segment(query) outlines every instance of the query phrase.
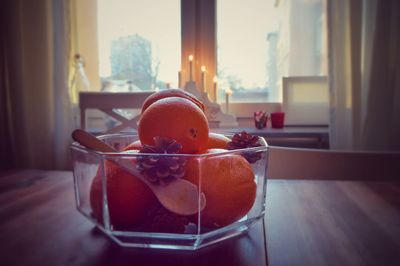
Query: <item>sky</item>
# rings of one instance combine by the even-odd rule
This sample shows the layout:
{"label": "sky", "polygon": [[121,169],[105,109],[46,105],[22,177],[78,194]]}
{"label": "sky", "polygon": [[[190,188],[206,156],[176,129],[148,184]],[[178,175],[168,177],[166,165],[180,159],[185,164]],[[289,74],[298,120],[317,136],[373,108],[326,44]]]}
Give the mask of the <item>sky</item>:
{"label": "sky", "polygon": [[[180,33],[180,0],[98,0],[98,24],[100,71],[100,76],[110,76],[110,66],[109,62],[111,41],[121,36],[131,35],[137,33],[152,42],[153,55],[160,60],[160,66],[159,79],[177,86],[177,74],[180,69],[181,38]],[[231,74],[240,78],[244,87],[265,86],[266,81],[267,33],[277,29],[277,21],[276,10],[273,6],[274,0],[217,0],[217,11],[218,67]]]}

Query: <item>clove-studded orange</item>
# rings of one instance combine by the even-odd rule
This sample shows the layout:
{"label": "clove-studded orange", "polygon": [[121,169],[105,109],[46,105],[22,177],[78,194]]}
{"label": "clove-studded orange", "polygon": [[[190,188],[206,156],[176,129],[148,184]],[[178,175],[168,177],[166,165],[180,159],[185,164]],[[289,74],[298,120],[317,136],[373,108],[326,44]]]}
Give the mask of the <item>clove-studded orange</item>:
{"label": "clove-studded orange", "polygon": [[165,89],[167,90],[162,90],[154,93],[147,97],[142,106],[142,113],[152,104],[157,101],[164,98],[173,97],[177,97],[184,98],[191,101],[204,111],[205,108],[203,103],[199,100],[192,94],[181,89]]}

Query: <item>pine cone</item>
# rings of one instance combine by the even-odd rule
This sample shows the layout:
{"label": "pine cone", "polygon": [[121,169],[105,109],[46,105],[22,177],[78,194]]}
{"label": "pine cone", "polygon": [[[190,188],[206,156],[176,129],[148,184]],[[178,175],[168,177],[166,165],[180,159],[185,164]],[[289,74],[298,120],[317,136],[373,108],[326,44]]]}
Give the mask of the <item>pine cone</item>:
{"label": "pine cone", "polygon": [[[154,184],[166,185],[177,178],[183,178],[185,171],[184,167],[186,163],[186,159],[182,157],[176,156],[148,155],[138,156],[138,161],[137,168],[148,180]],[[155,137],[154,140],[155,146],[143,145],[141,149],[140,148],[140,153],[174,154],[179,153],[182,148],[182,146],[174,140],[172,139],[160,137]]]}
{"label": "pine cone", "polygon": [[[236,134],[234,135],[231,142],[228,142],[227,147],[229,150],[242,149],[256,147],[262,146],[260,139],[258,136],[254,136],[244,131],[240,132],[242,133]],[[254,163],[259,160],[262,156],[262,152],[243,152],[241,155],[246,158],[246,160],[250,163]]]}

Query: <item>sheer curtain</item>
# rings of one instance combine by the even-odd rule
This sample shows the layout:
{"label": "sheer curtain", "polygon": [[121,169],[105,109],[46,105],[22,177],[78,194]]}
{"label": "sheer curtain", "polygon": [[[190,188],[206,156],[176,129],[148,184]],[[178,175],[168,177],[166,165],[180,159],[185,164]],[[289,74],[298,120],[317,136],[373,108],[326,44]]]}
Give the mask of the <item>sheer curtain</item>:
{"label": "sheer curtain", "polygon": [[400,150],[400,15],[400,2],[395,0],[381,1],[373,0],[337,1],[329,0],[328,4],[329,59],[330,63],[331,109],[330,143],[332,149],[357,150]]}
{"label": "sheer curtain", "polygon": [[1,140],[6,149],[1,148],[1,168],[69,169],[69,155],[70,133],[73,128],[71,116],[71,106],[68,91],[69,59],[70,42],[69,38],[70,12],[68,0],[38,0],[34,1],[14,0],[6,0],[2,5],[3,25],[0,58],[1,69],[0,76],[2,91],[0,99],[1,113],[0,128]]}

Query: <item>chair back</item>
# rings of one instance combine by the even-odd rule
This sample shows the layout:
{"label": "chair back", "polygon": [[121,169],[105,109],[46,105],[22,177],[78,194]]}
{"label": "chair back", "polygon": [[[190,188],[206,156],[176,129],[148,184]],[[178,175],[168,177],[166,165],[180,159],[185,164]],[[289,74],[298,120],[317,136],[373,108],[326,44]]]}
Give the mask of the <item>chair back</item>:
{"label": "chair back", "polygon": [[81,128],[86,130],[86,109],[97,109],[101,111],[119,122],[120,123],[104,132],[107,133],[117,133],[126,128],[130,128],[137,129],[137,123],[140,117],[140,113],[130,119],[123,116],[116,111],[119,109],[141,109],[142,105],[146,98],[155,91],[144,91],[142,92],[81,92],[79,95],[79,104],[81,115]]}

